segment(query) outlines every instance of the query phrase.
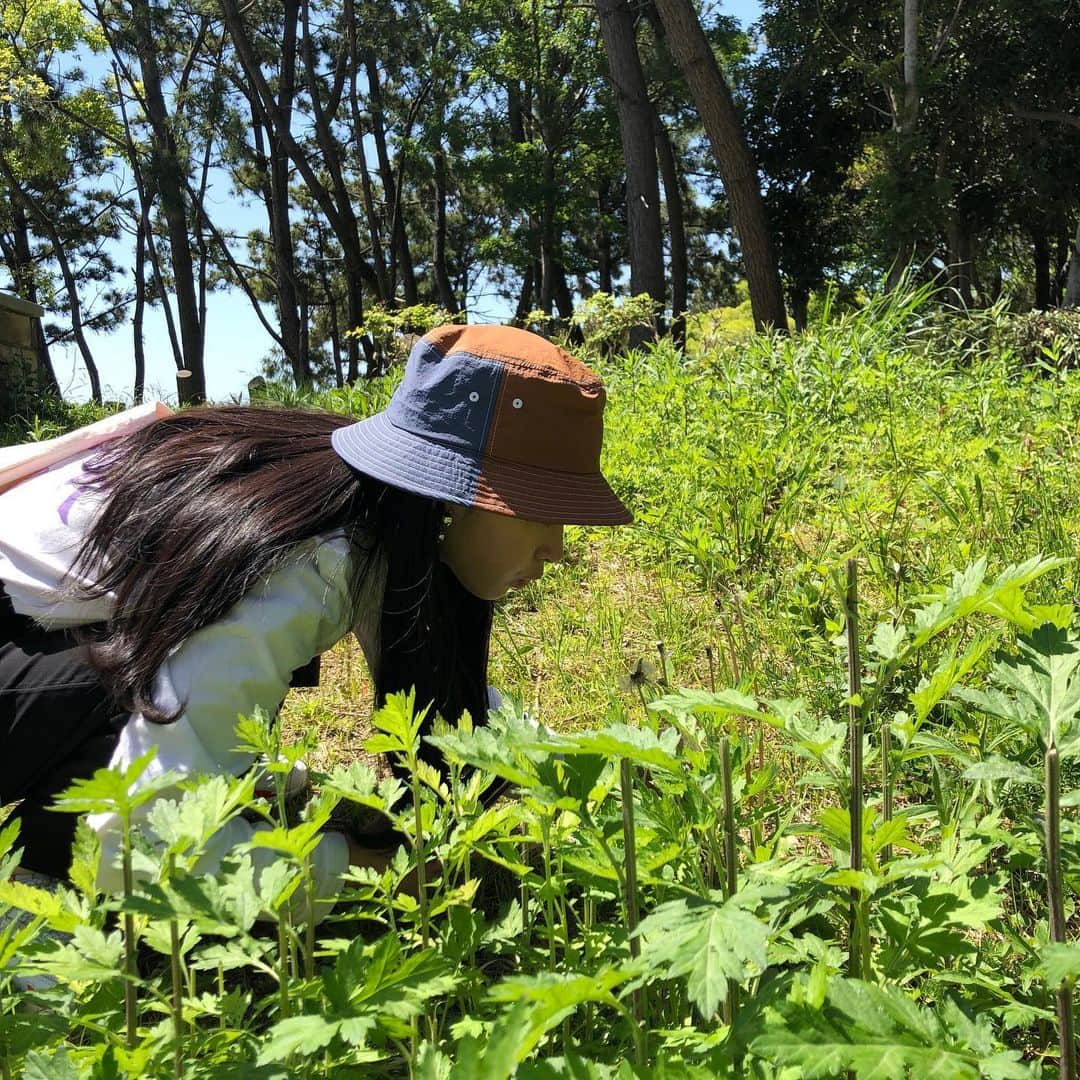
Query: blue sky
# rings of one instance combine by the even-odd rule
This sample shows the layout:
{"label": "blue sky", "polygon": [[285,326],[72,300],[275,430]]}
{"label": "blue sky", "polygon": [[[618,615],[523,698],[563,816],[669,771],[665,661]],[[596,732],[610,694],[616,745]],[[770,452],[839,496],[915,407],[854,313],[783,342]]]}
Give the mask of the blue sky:
{"label": "blue sky", "polygon": [[[205,363],[208,395],[214,401],[226,401],[245,392],[247,381],[260,371],[262,357],[270,351],[272,343],[255,314],[248,299],[239,290],[210,294],[207,306]],[[125,324],[111,334],[91,334],[90,339],[106,398],[127,401],[132,400],[133,356],[130,324]],[[170,401],[175,399],[175,368],[161,311],[152,309],[147,311],[144,336],[147,367],[147,397]],[[90,396],[84,367],[75,347],[53,346],[52,357],[60,387],[69,400],[85,400]],[[238,231],[265,223],[261,210],[240,206],[223,178],[210,196],[221,208],[214,217],[219,226]],[[486,295],[482,292],[467,299],[472,322],[500,321],[510,314],[493,290]],[[735,16],[745,27],[758,18],[761,0],[729,0],[723,4],[705,6]],[[125,248],[119,256],[121,260],[133,257]]]}

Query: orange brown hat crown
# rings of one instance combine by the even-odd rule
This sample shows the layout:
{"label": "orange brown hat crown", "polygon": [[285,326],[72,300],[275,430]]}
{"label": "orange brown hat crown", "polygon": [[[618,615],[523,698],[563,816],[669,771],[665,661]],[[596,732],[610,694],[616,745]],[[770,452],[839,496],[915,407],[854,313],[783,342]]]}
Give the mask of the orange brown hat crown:
{"label": "orange brown hat crown", "polygon": [[332,442],[337,453],[353,467],[383,481],[429,497],[543,522],[614,525],[630,523],[632,515],[615,495],[599,470],[606,396],[601,380],[585,365],[546,339],[521,329],[492,325],[447,325],[431,331],[414,345],[402,379],[386,411],[334,432]]}

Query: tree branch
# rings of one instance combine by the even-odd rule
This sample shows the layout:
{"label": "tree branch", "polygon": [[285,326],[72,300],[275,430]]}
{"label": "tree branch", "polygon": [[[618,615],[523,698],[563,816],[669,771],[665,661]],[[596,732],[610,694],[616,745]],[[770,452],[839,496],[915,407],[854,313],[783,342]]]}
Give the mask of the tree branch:
{"label": "tree branch", "polygon": [[1080,115],[1067,113],[1023,109],[1016,101],[1009,101],[1007,104],[1012,115],[1018,118],[1040,121],[1045,121],[1065,124],[1069,126],[1080,128]]}

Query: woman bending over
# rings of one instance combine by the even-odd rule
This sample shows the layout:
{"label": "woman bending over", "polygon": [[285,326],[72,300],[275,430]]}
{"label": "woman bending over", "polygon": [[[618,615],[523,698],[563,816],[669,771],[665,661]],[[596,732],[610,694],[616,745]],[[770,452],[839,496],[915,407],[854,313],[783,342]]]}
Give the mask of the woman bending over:
{"label": "woman bending over", "polygon": [[[419,340],[387,410],[361,421],[324,412],[280,408],[210,407],[183,411],[21,482],[0,496],[0,805],[18,801],[23,868],[61,878],[69,868],[74,818],[47,809],[62,789],[108,764],[122,770],[150,749],[156,752],[142,782],[164,773],[240,775],[253,765],[252,756],[234,749],[237,715],[278,712],[294,674],[352,630],[366,653],[379,704],[391,693],[416,688],[416,704],[454,721],[466,710],[481,723],[488,708],[487,666],[493,602],[561,558],[564,523],[622,525],[632,518],[599,472],[605,390],[590,369],[536,334],[499,326],[446,326]],[[319,896],[335,896],[348,865],[381,866],[386,856],[340,833],[324,834],[312,862]],[[101,886],[119,888],[119,820],[97,813],[88,820],[102,841]],[[213,837],[199,869],[209,871],[256,827],[238,817]],[[437,752],[425,743],[421,756],[440,767]]]}

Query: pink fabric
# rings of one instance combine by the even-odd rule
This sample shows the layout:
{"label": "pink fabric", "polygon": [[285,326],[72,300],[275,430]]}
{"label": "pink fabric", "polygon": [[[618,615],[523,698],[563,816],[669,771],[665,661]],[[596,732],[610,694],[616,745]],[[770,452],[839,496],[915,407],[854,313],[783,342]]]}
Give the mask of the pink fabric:
{"label": "pink fabric", "polygon": [[152,402],[134,407],[53,439],[0,448],[0,494],[19,482],[60,462],[78,455],[102,443],[139,430],[172,413],[172,409],[160,402]]}

